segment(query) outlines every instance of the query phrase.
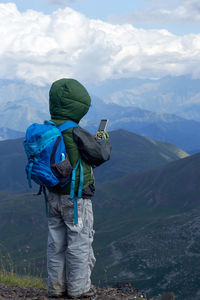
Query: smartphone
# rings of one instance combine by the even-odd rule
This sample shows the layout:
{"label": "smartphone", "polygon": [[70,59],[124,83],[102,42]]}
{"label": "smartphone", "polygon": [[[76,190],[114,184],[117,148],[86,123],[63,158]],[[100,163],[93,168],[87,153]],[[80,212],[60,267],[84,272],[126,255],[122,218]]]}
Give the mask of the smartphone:
{"label": "smartphone", "polygon": [[107,126],[108,120],[104,119],[102,120],[101,120],[98,130],[98,131],[102,132],[105,131]]}

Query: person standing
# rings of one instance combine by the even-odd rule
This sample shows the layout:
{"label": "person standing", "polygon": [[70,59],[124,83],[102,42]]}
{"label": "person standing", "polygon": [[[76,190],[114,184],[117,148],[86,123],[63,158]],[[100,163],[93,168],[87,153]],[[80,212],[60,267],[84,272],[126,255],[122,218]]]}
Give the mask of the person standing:
{"label": "person standing", "polygon": [[[91,200],[94,195],[95,191],[93,168],[99,166],[110,158],[111,146],[107,133],[103,135],[102,139],[98,139],[79,126],[68,129],[63,132],[63,137],[69,159],[73,168],[77,167],[76,173],[74,190],[77,197],[79,188],[81,172],[83,176],[83,183],[82,196],[77,199],[77,212],[78,210],[77,222],[74,222],[74,201],[70,196],[71,182],[63,187],[58,186],[49,189],[48,200],[49,213],[48,224],[47,264],[48,280],[48,291],[49,297],[59,298],[66,294],[71,298],[75,298],[90,297],[95,295],[95,289],[91,284],[91,273],[95,263],[95,259],[92,247],[94,233],[93,226],[93,213]],[[68,121],[74,121],[77,125],[89,109],[91,104],[91,99],[86,89],[81,83],[74,79],[63,78],[54,82],[51,87],[49,94],[49,106],[52,122],[59,126]],[[81,157],[81,165],[78,163]]]}

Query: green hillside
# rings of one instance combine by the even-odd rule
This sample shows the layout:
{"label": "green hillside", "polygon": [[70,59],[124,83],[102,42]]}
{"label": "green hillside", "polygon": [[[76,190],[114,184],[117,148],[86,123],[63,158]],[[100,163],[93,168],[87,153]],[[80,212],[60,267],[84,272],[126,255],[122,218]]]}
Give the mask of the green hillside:
{"label": "green hillside", "polygon": [[[46,268],[45,257],[45,250],[47,239],[47,218],[46,218],[44,201],[42,196],[35,196],[31,194],[17,194],[19,195],[0,193],[0,230],[1,234],[0,249],[0,264],[2,261],[2,256],[7,257],[8,253],[12,258],[12,263],[14,266],[14,272],[24,272],[25,268],[28,274],[39,275],[44,274]],[[10,264],[9,260],[6,264]]]}
{"label": "green hillside", "polygon": [[[97,261],[93,276],[94,282],[101,285],[122,281],[131,282],[140,289],[145,289],[151,295],[166,291],[173,291],[178,295],[176,300],[198,300],[199,282],[200,273],[199,269],[200,259],[199,255],[200,227],[200,187],[199,183],[200,173],[200,153],[171,163],[163,167],[135,174],[131,174],[119,180],[115,180],[109,183],[102,183],[97,186],[97,192],[94,201],[95,223],[96,235],[94,245]],[[0,206],[1,216],[0,221],[1,243],[0,249],[4,252],[8,251],[12,256],[18,270],[23,270],[24,266],[30,269],[34,275],[41,271],[46,277],[45,270],[46,266],[45,259],[45,252],[47,236],[47,229],[44,204],[42,197],[29,194],[18,195],[1,193],[0,198]]]}
{"label": "green hillside", "polygon": [[[160,168],[158,168],[147,171],[130,174],[118,180],[114,180],[111,182],[102,184],[98,186],[97,196],[101,199],[106,199],[106,204],[112,205],[116,202],[122,207],[136,205],[140,207],[144,205],[144,204],[149,207],[156,207],[161,204],[165,206],[173,205],[173,207],[182,205],[182,207],[193,206],[200,202],[200,180],[199,182],[200,174],[200,153],[172,162]],[[99,200],[98,204],[103,202]],[[124,187],[126,192],[123,192]],[[126,199],[130,199],[127,202]],[[105,205],[104,201],[102,205]]]}
{"label": "green hillside", "polygon": [[183,158],[189,156],[186,152],[169,143],[161,142],[150,139],[133,133],[125,130],[118,130],[110,132],[110,138],[112,145],[112,152],[110,161],[106,162],[106,163],[95,170],[97,182],[100,182],[120,178],[130,173],[142,171],[147,170],[167,164],[169,162]]}
{"label": "green hillside", "polygon": [[[171,161],[179,159],[188,156],[188,154],[171,144],[155,141],[124,130],[118,130],[110,133],[110,137],[112,144],[112,153],[110,161],[95,170],[96,183],[122,177],[130,173],[146,170],[163,165]],[[23,146],[23,139],[17,139],[13,140],[0,141],[0,191],[18,192],[19,193],[28,192],[29,190],[24,169],[26,164],[26,157]]]}
{"label": "green hillside", "polygon": [[24,151],[23,144],[22,144],[24,139],[22,138],[20,139],[9,140],[1,141],[0,144],[0,171],[1,169],[0,176],[0,191],[4,191],[21,192],[28,191],[28,187],[25,173],[26,157]]}
{"label": "green hillside", "polygon": [[100,262],[97,267],[94,275],[96,279],[105,277],[105,265],[107,270],[107,275],[113,283],[117,280],[131,281],[140,288],[148,288],[151,295],[166,290],[175,292],[180,300],[198,299],[200,269],[199,271],[200,258],[199,254],[200,228],[200,153],[178,161],[172,162],[161,168],[130,175],[121,179],[99,185],[97,191],[95,203],[97,233],[95,244]]}
{"label": "green hillside", "polygon": [[116,216],[119,219],[117,224],[111,220],[104,225],[100,223],[96,234],[95,247],[97,259],[97,264],[93,275],[96,282],[100,280],[105,284],[105,271],[110,284],[116,283],[118,281],[130,282],[139,288],[146,290],[149,296],[168,291],[174,291],[176,295],[177,300],[199,300],[199,282],[200,272],[199,268],[200,260],[199,254],[200,240],[200,207],[190,211],[177,213],[171,212],[165,215],[161,213],[147,210],[142,211],[135,210],[132,216],[123,214]]}

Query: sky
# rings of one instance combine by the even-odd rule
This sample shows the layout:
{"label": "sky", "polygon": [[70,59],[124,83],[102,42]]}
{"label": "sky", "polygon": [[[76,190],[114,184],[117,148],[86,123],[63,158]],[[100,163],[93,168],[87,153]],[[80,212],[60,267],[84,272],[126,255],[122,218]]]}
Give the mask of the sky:
{"label": "sky", "polygon": [[200,78],[200,0],[168,0],[164,1],[156,0],[50,0],[25,0],[7,1],[0,1],[0,79],[19,79],[38,85],[46,85],[57,79],[64,77],[72,77],[84,82],[97,83],[105,80],[131,77],[156,79],[167,75],[176,76],[188,74],[195,78]]}

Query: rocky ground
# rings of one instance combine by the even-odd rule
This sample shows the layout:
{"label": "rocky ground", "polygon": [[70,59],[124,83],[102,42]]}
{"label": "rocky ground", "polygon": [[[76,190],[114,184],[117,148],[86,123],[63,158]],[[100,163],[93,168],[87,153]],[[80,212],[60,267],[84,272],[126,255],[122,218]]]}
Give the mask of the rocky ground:
{"label": "rocky ground", "polygon": [[[140,291],[132,286],[131,284],[128,283],[124,284],[118,284],[114,287],[100,288],[97,289],[97,296],[90,298],[86,298],[89,300],[175,300],[175,296],[174,293],[166,293],[149,299],[143,291]],[[49,300],[47,290],[28,287],[14,287],[5,285],[0,283],[0,300],[18,299],[37,300]],[[71,299],[66,297],[64,298],[58,298],[61,300],[66,300],[66,299],[70,300]],[[55,300],[52,297],[51,300]],[[81,300],[87,300],[85,298]]]}
{"label": "rocky ground", "polygon": [[[147,298],[144,292],[138,290],[131,286],[131,284],[125,284],[121,285],[119,284],[114,287],[100,288],[97,289],[97,294],[96,296],[91,298],[90,300],[147,300]],[[43,289],[39,289],[27,287],[15,287],[7,286],[3,284],[0,283],[0,298],[1,300],[14,299],[19,299],[44,300],[48,300],[47,290]],[[68,299],[70,298],[60,298],[60,300]]]}

